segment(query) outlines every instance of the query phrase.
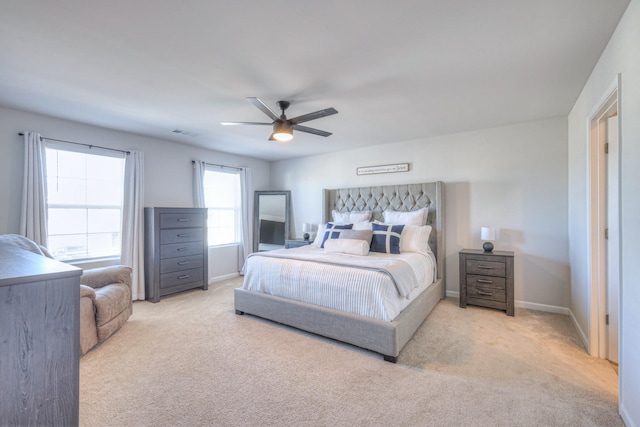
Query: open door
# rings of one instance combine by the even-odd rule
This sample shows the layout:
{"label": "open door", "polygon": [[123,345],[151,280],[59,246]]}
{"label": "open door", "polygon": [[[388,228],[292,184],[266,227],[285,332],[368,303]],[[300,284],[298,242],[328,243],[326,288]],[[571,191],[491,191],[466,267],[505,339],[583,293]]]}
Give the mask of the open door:
{"label": "open door", "polygon": [[606,329],[607,339],[607,359],[614,363],[618,364],[618,322],[619,312],[618,308],[619,300],[620,279],[619,274],[620,270],[619,251],[620,246],[619,209],[619,161],[618,118],[616,110],[613,115],[606,120],[607,147],[606,166],[606,204],[607,229],[606,236],[606,266],[607,274],[606,278],[607,298],[607,325]]}

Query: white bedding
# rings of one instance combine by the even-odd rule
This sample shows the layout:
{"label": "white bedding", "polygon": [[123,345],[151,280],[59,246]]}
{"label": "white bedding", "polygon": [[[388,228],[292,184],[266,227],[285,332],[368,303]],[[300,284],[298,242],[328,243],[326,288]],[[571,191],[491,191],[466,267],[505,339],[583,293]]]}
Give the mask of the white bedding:
{"label": "white bedding", "polygon": [[[244,289],[322,306],[390,322],[418,295],[433,283],[435,276],[435,260],[432,254],[409,252],[398,254],[369,253],[369,255],[363,256],[340,253],[326,253],[323,249],[313,246],[306,246],[298,248],[279,250],[252,254],[247,260],[245,267]],[[349,263],[359,264],[361,268],[355,268],[345,265]],[[375,269],[381,267],[388,269],[388,274]]]}

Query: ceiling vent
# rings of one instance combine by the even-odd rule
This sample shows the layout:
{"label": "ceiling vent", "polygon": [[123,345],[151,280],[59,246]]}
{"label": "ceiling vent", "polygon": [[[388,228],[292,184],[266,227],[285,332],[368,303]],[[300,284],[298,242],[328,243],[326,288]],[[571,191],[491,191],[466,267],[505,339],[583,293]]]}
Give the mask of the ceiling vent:
{"label": "ceiling vent", "polygon": [[172,133],[193,137],[197,137],[201,135],[200,134],[192,131],[183,130],[179,129],[175,129],[171,131],[173,132]]}

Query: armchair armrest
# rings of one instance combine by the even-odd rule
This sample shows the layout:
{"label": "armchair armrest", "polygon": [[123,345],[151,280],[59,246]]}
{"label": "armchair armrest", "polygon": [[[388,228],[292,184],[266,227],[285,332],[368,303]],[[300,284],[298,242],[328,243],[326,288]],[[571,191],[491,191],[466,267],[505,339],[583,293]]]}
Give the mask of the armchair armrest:
{"label": "armchair armrest", "polygon": [[131,274],[132,270],[129,266],[118,265],[116,266],[111,266],[87,270],[83,271],[83,274],[80,279],[80,283],[95,289],[114,283],[124,283],[131,289]]}
{"label": "armchair armrest", "polygon": [[80,297],[88,297],[95,300],[96,294],[94,290],[94,289],[88,286],[80,284]]}

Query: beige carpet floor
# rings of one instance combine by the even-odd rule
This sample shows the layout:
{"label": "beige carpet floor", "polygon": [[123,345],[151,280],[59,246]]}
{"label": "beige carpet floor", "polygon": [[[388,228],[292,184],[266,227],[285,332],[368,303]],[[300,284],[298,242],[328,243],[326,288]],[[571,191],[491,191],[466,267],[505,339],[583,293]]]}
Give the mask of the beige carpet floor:
{"label": "beige carpet floor", "polygon": [[514,318],[498,311],[474,307],[460,310],[455,299],[442,300],[400,355],[398,364],[385,363],[379,355],[247,315],[237,316],[233,308],[233,288],[241,286],[241,278],[216,283],[207,291],[195,290],[162,299],[160,303],[135,302],[133,316],[112,338],[80,359],[80,420],[82,426],[623,426],[617,411],[617,376],[609,362],[587,356],[568,316],[518,309]]}

